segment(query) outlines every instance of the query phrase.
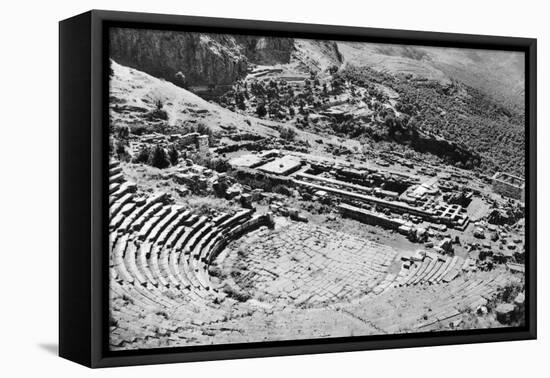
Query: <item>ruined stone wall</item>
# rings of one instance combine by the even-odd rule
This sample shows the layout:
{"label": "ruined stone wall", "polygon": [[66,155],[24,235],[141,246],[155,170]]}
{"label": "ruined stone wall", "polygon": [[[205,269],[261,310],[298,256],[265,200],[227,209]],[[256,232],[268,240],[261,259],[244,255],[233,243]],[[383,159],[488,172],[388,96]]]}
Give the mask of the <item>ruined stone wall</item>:
{"label": "ruined stone wall", "polygon": [[503,179],[502,174],[498,173],[493,176],[492,180],[492,184],[493,190],[497,193],[517,200],[524,201],[524,189],[523,185],[516,185],[507,182]]}
{"label": "ruined stone wall", "polygon": [[345,204],[340,204],[339,207],[340,212],[345,216],[355,219],[363,223],[379,226],[389,229],[397,230],[404,222],[397,219],[392,219],[380,213],[375,213],[368,210],[359,208]]}

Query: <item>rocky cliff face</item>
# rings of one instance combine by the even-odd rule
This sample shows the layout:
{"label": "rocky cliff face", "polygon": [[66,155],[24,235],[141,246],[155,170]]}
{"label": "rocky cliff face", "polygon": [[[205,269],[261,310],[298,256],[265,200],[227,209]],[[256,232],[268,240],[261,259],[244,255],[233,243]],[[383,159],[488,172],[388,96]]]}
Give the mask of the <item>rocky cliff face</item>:
{"label": "rocky cliff face", "polygon": [[165,79],[179,85],[209,85],[230,84],[246,73],[247,65],[247,59],[241,51],[241,48],[231,36],[178,32],[116,28],[111,31],[110,40],[110,52],[111,58],[120,64],[143,71],[153,76]]}
{"label": "rocky cliff face", "polygon": [[285,64],[290,62],[291,54],[294,48],[294,39],[288,38],[265,37],[249,36],[235,36],[236,39],[243,48],[243,52],[252,63],[263,65]]}
{"label": "rocky cliff face", "polygon": [[307,71],[320,72],[328,70],[331,67],[340,67],[343,62],[343,58],[339,50],[336,42],[332,41],[313,40],[303,39],[297,39],[295,42],[295,51],[293,54],[293,58]]}
{"label": "rocky cliff face", "polygon": [[153,76],[165,79],[181,86],[185,85],[191,86],[229,85],[246,74],[248,63],[265,64],[288,63],[295,42],[291,39],[248,36],[237,36],[218,34],[116,28],[111,31],[110,40],[110,57],[120,64],[143,71]]}

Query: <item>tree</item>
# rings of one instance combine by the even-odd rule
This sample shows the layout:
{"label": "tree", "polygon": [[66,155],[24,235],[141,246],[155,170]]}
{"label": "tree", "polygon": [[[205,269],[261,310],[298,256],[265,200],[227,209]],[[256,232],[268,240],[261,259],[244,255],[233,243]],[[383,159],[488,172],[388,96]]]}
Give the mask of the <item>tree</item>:
{"label": "tree", "polygon": [[290,141],[294,140],[296,136],[296,132],[293,128],[287,127],[280,129],[280,137],[283,139]]}
{"label": "tree", "polygon": [[179,160],[179,153],[176,148],[175,145],[172,145],[168,151],[168,157],[171,164],[172,165],[177,165]]}
{"label": "tree", "polygon": [[175,74],[175,80],[177,85],[183,88],[186,88],[186,85],[187,83],[185,75],[180,71]]}
{"label": "tree", "polygon": [[262,103],[261,103],[257,106],[256,111],[257,115],[261,118],[263,118],[267,113],[267,111],[265,105]]}
{"label": "tree", "polygon": [[276,100],[272,101],[271,101],[269,105],[269,113],[270,113],[272,117],[278,117],[280,110],[280,105],[278,101]]}
{"label": "tree", "polygon": [[215,144],[215,137],[214,133],[210,127],[204,123],[203,122],[199,122],[192,130],[191,132],[195,131],[202,135],[206,135],[208,136],[209,144],[211,145]]}
{"label": "tree", "polygon": [[120,126],[116,128],[116,132],[119,139],[126,140],[128,139],[130,134],[130,130],[128,126]]}
{"label": "tree", "polygon": [[134,159],[133,158],[134,163],[139,163],[148,164],[150,159],[150,150],[148,147],[144,146],[145,147],[142,147]]}
{"label": "tree", "polygon": [[121,141],[117,141],[115,147],[115,152],[119,160],[124,161],[129,161],[130,156],[128,152],[127,151],[125,144]]}
{"label": "tree", "polygon": [[152,153],[151,160],[151,165],[154,167],[162,169],[168,167],[170,164],[168,157],[165,150],[161,146],[157,145],[154,149]]}
{"label": "tree", "polygon": [[158,111],[162,110],[163,106],[162,100],[161,99],[157,99],[155,102],[155,107],[157,111]]}
{"label": "tree", "polygon": [[341,93],[342,89],[344,85],[344,81],[341,78],[337,77],[332,80],[332,87],[333,93],[338,94],[336,93]]}
{"label": "tree", "polygon": [[241,110],[246,110],[245,97],[243,93],[242,92],[238,92],[235,96],[235,99],[237,107]]}
{"label": "tree", "polygon": [[155,109],[149,113],[149,119],[153,121],[157,119],[163,120],[167,120],[168,119],[168,115],[166,111],[163,108],[164,105],[161,99],[157,99],[156,101],[155,99]]}

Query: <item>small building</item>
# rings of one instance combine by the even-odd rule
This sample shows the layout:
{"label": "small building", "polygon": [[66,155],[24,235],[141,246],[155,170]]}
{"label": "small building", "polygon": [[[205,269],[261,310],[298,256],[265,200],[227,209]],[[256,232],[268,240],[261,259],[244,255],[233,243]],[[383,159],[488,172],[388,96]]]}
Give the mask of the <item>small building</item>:
{"label": "small building", "polygon": [[521,201],[525,202],[525,180],[521,178],[507,173],[501,172],[497,172],[492,178],[492,185],[493,191],[501,195],[515,199]]}
{"label": "small building", "polygon": [[300,160],[294,157],[289,155],[285,155],[285,156],[278,158],[257,168],[264,172],[273,174],[282,175],[287,175],[296,171],[300,168],[302,164]]}

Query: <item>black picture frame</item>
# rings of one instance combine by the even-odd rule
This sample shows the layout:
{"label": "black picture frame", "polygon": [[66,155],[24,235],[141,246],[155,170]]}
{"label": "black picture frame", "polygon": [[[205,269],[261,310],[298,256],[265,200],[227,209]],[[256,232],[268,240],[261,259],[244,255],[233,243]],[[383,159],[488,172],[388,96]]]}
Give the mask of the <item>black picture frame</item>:
{"label": "black picture frame", "polygon": [[[535,339],[537,326],[536,305],[536,94],[536,39],[334,26],[121,12],[93,10],[60,22],[59,85],[59,172],[59,216],[59,356],[90,367],[101,367],[257,357],[458,344]],[[372,336],[209,346],[112,352],[106,348],[108,275],[106,264],[106,246],[108,234],[105,230],[108,218],[108,183],[107,130],[108,118],[105,109],[108,98],[108,77],[107,30],[111,26],[283,36],[453,47],[525,51],[526,177],[526,289],[526,326],[514,328]]]}

